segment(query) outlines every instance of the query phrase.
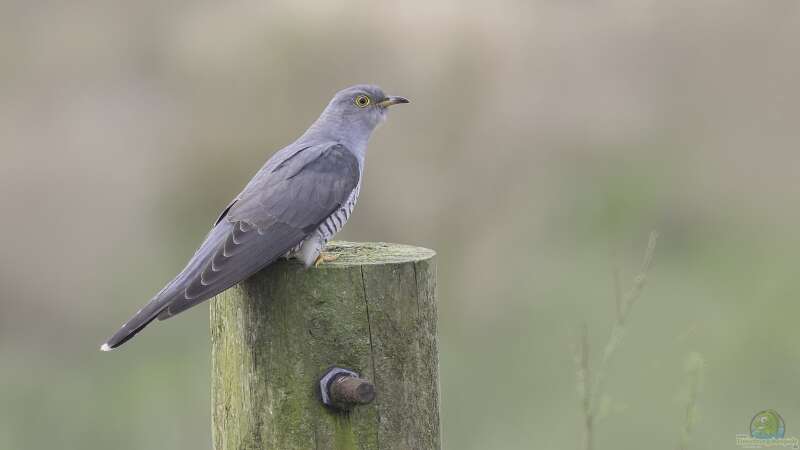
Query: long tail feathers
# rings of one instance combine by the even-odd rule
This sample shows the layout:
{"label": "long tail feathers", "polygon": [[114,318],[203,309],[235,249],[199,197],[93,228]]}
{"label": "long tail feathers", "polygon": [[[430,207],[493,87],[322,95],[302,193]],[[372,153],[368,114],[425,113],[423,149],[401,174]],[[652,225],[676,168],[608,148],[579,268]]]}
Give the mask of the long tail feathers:
{"label": "long tail feathers", "polygon": [[118,347],[132,338],[152,321],[156,319],[161,312],[166,310],[175,299],[183,296],[185,288],[190,281],[203,266],[207,264],[209,257],[213,255],[221,243],[223,243],[232,226],[226,222],[222,222],[212,229],[201,246],[190,260],[185,268],[152,299],[101,346],[101,350],[109,351]]}
{"label": "long tail feathers", "polygon": [[156,297],[137,313],[127,322],[110,338],[99,348],[103,351],[110,351],[120,346],[132,338],[143,329],[151,322],[157,318],[159,313],[169,306],[169,301],[165,301],[166,299]]}
{"label": "long tail feathers", "polygon": [[118,347],[133,337],[155,319],[166,319],[211,298],[253,274],[283,255],[296,245],[302,238],[302,231],[285,224],[278,222],[263,230],[222,221],[215,227],[181,273],[127,322],[105,343],[101,346],[101,350],[108,351]]}

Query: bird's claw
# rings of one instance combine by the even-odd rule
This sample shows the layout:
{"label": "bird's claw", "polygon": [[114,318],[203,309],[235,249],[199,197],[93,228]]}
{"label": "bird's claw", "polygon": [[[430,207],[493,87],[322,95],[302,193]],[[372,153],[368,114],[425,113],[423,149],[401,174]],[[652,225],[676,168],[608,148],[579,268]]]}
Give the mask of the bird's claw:
{"label": "bird's claw", "polygon": [[332,254],[320,253],[317,257],[314,264],[314,267],[317,268],[323,263],[331,262],[336,260],[337,258],[338,260],[338,255],[334,254]]}

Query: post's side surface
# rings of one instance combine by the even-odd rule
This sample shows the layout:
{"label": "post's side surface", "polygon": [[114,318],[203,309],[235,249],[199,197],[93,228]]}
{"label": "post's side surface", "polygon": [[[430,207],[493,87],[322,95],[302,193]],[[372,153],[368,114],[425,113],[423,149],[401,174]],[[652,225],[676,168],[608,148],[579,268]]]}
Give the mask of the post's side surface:
{"label": "post's side surface", "polygon": [[[328,250],[340,258],[317,269],[304,270],[298,263],[279,262],[216,298],[211,304],[212,370],[212,432],[215,450],[255,449],[440,449],[437,339],[436,334],[436,276],[432,250],[391,244],[332,242]],[[317,388],[319,377],[332,365],[354,370],[375,384],[376,397],[372,404],[357,406],[350,412],[340,412],[321,405]]]}

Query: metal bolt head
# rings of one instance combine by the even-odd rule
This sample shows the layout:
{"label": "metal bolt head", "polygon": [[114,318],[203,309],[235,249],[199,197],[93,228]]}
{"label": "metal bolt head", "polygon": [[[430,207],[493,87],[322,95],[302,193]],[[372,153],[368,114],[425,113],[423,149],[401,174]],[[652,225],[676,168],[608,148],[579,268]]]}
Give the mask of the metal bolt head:
{"label": "metal bolt head", "polygon": [[375,394],[375,389],[371,382],[359,377],[359,374],[351,370],[337,367],[334,366],[327,370],[320,379],[319,385],[322,403],[327,406],[343,410],[347,410],[358,404],[367,404],[374,400]]}

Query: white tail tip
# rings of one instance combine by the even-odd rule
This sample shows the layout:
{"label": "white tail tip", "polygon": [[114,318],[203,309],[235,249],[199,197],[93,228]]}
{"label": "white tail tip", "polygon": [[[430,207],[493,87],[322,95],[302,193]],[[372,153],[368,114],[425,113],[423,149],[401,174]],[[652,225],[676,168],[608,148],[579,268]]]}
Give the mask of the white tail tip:
{"label": "white tail tip", "polygon": [[113,350],[107,343],[104,343],[100,348],[101,351],[105,351],[105,352]]}

